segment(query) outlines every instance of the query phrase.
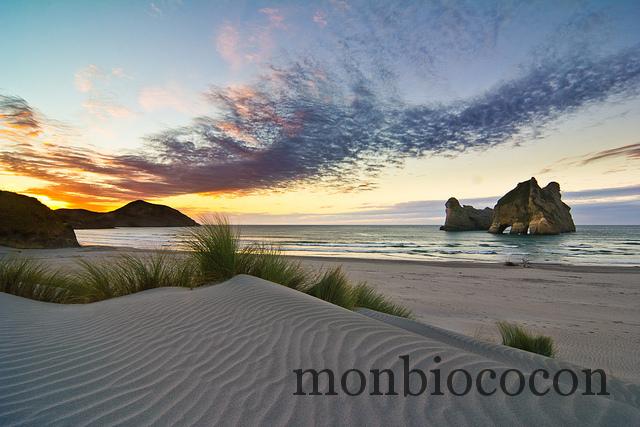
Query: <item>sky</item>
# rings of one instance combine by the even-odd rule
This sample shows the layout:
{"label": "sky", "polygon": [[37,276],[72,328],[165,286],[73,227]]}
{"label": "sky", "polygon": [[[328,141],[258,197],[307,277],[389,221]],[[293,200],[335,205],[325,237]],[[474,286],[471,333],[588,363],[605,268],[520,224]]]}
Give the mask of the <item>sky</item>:
{"label": "sky", "polygon": [[196,217],[222,212],[236,222],[247,224],[309,223],[314,224],[438,224],[444,221],[444,201],[452,196],[477,207],[491,206],[518,183],[535,176],[541,185],[557,180],[577,224],[640,224],[640,1],[379,1],[375,0],[279,1],[216,1],[176,0],[91,2],[81,1],[3,1],[0,11],[0,188],[35,196],[52,208],[85,208],[105,212],[137,198],[169,205]]}

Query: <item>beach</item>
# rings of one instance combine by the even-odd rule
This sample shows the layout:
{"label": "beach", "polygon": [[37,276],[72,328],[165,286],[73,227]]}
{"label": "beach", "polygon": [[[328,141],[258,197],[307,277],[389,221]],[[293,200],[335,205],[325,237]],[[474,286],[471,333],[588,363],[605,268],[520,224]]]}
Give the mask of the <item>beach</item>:
{"label": "beach", "polygon": [[[85,305],[58,305],[0,293],[0,424],[5,425],[303,425],[514,425],[630,425],[640,423],[639,386],[608,377],[604,395],[601,381],[589,386],[585,375],[573,365],[507,347],[485,343],[421,323],[366,310],[350,311],[294,290],[251,276],[239,275],[223,283],[194,289],[159,288]],[[554,378],[553,391],[540,396],[533,393],[552,388],[537,372],[545,371]],[[373,370],[389,370],[376,387]],[[494,381],[481,376],[493,372]],[[577,378],[559,374],[573,371]]]}
{"label": "beach", "polygon": [[[640,363],[635,355],[640,342],[640,267],[545,265],[532,264],[529,268],[493,263],[463,262],[436,262],[316,257],[293,257],[304,265],[317,270],[341,264],[353,281],[365,281],[395,301],[411,309],[418,321],[487,342],[500,343],[495,323],[502,320],[520,323],[533,331],[553,337],[558,349],[557,359],[589,368],[601,369],[618,378],[638,383],[640,379]],[[46,250],[0,250],[0,254],[10,252],[42,260],[54,268],[75,268],[80,259],[109,261],[125,253],[145,254],[149,251],[126,248],[84,247]]]}

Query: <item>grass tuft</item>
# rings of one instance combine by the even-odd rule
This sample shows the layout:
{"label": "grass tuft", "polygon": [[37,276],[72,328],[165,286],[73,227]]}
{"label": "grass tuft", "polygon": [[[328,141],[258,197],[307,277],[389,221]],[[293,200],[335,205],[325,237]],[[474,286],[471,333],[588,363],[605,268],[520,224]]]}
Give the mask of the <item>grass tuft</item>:
{"label": "grass tuft", "polygon": [[220,282],[231,278],[238,274],[248,274],[251,268],[252,256],[256,249],[252,246],[244,248],[241,247],[239,234],[223,216],[216,216],[212,224],[205,224],[193,231],[187,243],[191,250],[196,263],[204,278],[209,281]]}
{"label": "grass tuft", "polygon": [[44,265],[28,259],[15,260],[0,259],[0,291],[38,300],[62,303],[89,303],[160,287],[195,287],[207,282],[221,282],[240,274],[248,274],[286,286],[348,309],[362,307],[402,317],[411,317],[411,311],[394,303],[364,283],[353,287],[341,267],[332,268],[320,275],[305,270],[300,263],[287,258],[278,247],[252,244],[242,247],[239,232],[222,216],[216,216],[211,224],[198,227],[186,242],[191,249],[191,257],[178,257],[159,252],[144,256],[123,255],[119,259],[107,263],[83,260],[79,262],[80,270],[72,275],[49,271]]}
{"label": "grass tuft", "polygon": [[497,323],[497,326],[502,338],[502,344],[508,346],[516,348],[549,357],[553,357],[556,352],[552,337],[541,335],[533,335],[521,326],[513,323],[502,321]]}
{"label": "grass tuft", "polygon": [[190,260],[171,257],[164,253],[155,253],[148,256],[141,257],[130,255],[123,255],[113,264],[80,261],[82,271],[79,276],[80,281],[83,285],[74,296],[79,302],[92,302],[125,295],[159,287],[194,287],[199,283],[197,271],[193,264]]}
{"label": "grass tuft", "polygon": [[354,308],[354,300],[353,289],[349,283],[346,275],[340,266],[338,266],[325,272],[317,282],[308,290],[308,294],[323,300],[350,310]]}
{"label": "grass tuft", "polygon": [[398,304],[392,302],[388,298],[365,283],[361,283],[353,288],[353,298],[355,307],[365,308],[392,315],[407,318],[412,318],[413,316],[410,310]]}
{"label": "grass tuft", "polygon": [[310,274],[297,262],[287,259],[278,248],[271,246],[255,246],[251,258],[252,258],[248,274],[283,285],[290,288],[304,292],[308,290],[308,284],[311,279]]}
{"label": "grass tuft", "polygon": [[52,272],[41,263],[31,259],[26,259],[2,258],[0,261],[0,291],[19,296],[36,300],[43,301],[61,303],[68,301],[74,285],[72,278],[69,276],[56,271]]}

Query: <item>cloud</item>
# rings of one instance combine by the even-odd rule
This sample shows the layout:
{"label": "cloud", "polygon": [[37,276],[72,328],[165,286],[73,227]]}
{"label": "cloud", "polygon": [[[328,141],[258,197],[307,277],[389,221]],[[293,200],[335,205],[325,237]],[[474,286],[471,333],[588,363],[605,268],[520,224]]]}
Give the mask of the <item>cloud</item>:
{"label": "cloud", "polygon": [[279,9],[275,8],[263,8],[259,10],[262,14],[266,15],[269,21],[269,25],[271,28],[286,29],[288,28],[284,22],[284,16]]}
{"label": "cloud", "polygon": [[590,163],[605,159],[614,158],[618,158],[620,157],[630,159],[640,159],[640,143],[636,143],[612,149],[605,150],[590,154],[584,157],[580,162],[582,165],[586,165]]}
{"label": "cloud", "polygon": [[148,13],[152,16],[155,17],[159,17],[163,15],[163,11],[153,2],[152,1],[149,5]]}
{"label": "cloud", "polygon": [[105,70],[94,64],[89,64],[76,72],[74,76],[74,81],[77,91],[84,93],[88,93],[100,90],[100,85],[108,84],[110,82],[114,79],[131,79],[130,75],[127,75],[124,69],[120,67],[112,68],[112,71]]}
{"label": "cloud", "polygon": [[174,10],[183,5],[183,0],[157,0],[148,4],[147,13],[150,16],[156,18],[160,18],[165,15],[165,11],[169,11]]}
{"label": "cloud", "polygon": [[231,65],[235,69],[239,68],[244,63],[244,58],[241,52],[239,52],[240,36],[238,31],[231,23],[225,23],[219,30],[215,40],[216,48],[221,57]]}
{"label": "cloud", "polygon": [[171,109],[183,113],[190,113],[194,114],[203,109],[202,102],[198,97],[188,94],[186,90],[176,83],[171,83],[164,86],[153,86],[142,88],[138,96],[138,104],[146,111],[154,111],[166,109]]}
{"label": "cloud", "polygon": [[75,73],[75,85],[77,90],[83,93],[87,94],[87,98],[83,101],[82,105],[87,113],[101,120],[109,118],[132,118],[135,114],[133,111],[117,102],[114,98],[110,87],[114,80],[122,80],[131,79],[124,69],[119,67],[113,68],[109,71],[101,68],[94,64],[90,64]]}
{"label": "cloud", "polygon": [[94,81],[100,78],[104,78],[104,72],[100,68],[93,64],[91,64],[75,72],[74,80],[75,84],[77,90],[81,92],[86,93],[90,92],[94,87]]}
{"label": "cloud", "polygon": [[[328,10],[335,32],[323,56],[315,52],[290,52],[270,59],[272,16],[281,16],[280,11],[261,12],[269,18],[268,27],[237,26],[228,21],[217,31],[215,42],[219,54],[235,68],[250,63],[261,65],[261,73],[245,85],[209,88],[206,97],[216,115],[199,115],[185,126],[165,129],[145,137],[145,148],[103,159],[94,181],[105,185],[107,194],[127,193],[156,197],[190,193],[242,192],[291,188],[307,184],[330,186],[338,191],[365,190],[374,187],[380,171],[409,159],[435,155],[449,155],[540,138],[554,121],[594,104],[637,97],[640,84],[640,44],[600,54],[582,48],[571,54],[542,53],[531,62],[520,64],[518,73],[471,97],[443,103],[402,99],[398,88],[401,71],[408,69],[418,75],[429,75],[438,61],[447,61],[461,53],[473,53],[494,42],[510,12],[483,8],[458,8],[437,2],[429,3],[427,17],[422,5],[399,8],[385,2],[369,2],[367,8],[341,6]],[[141,91],[139,100],[144,109],[184,108],[174,90],[156,87]],[[90,66],[81,75],[79,87],[93,92],[104,73]],[[33,160],[16,148],[7,162],[9,168],[31,170],[24,165]],[[56,168],[73,167],[58,156],[50,166],[57,174]],[[352,25],[334,25],[335,14],[343,14]],[[91,156],[77,168],[91,170]],[[50,153],[44,150],[38,152],[45,162]],[[635,148],[626,147],[624,153],[634,153]]]}
{"label": "cloud", "polygon": [[[305,181],[340,183],[365,182],[387,165],[397,163],[408,157],[461,152],[470,149],[483,149],[510,141],[534,127],[538,128],[563,115],[590,104],[605,101],[608,96],[635,93],[640,75],[640,47],[597,59],[580,58],[546,64],[532,69],[521,77],[504,83],[475,98],[450,105],[407,105],[382,98],[376,93],[375,85],[357,70],[350,70],[346,87],[337,84],[340,78],[311,62],[298,63],[286,69],[275,68],[242,91],[213,88],[208,97],[222,113],[220,117],[199,117],[192,125],[159,133],[149,137],[150,147],[158,158],[178,169],[190,165],[181,172],[182,183],[194,191],[237,191],[286,186]],[[262,143],[258,149],[225,132],[223,124]]]}
{"label": "cloud", "polygon": [[318,10],[319,11],[316,11],[312,18],[313,22],[315,22],[319,27],[324,28],[328,23],[326,18],[326,14],[322,11]]}
{"label": "cloud", "polygon": [[[635,160],[640,159],[640,142],[619,147],[593,152],[583,155],[564,158],[557,161],[551,165],[542,169],[538,174],[544,174],[572,167],[584,166],[604,160],[612,159]],[[615,169],[607,172],[614,173],[618,171],[624,171],[624,169],[617,170]]]}
{"label": "cloud", "polygon": [[42,130],[36,113],[25,100],[19,97],[0,95],[0,136],[12,140],[16,140],[30,137],[34,137],[40,134]]}
{"label": "cloud", "polygon": [[84,101],[82,105],[86,112],[100,120],[106,120],[110,118],[126,119],[134,117],[137,114],[125,106],[119,104],[112,100],[97,98],[91,98]]}
{"label": "cloud", "polygon": [[[570,58],[537,66],[515,79],[503,83],[474,98],[449,105],[410,105],[380,96],[376,84],[350,63],[340,75],[310,60],[295,63],[286,68],[273,67],[250,85],[225,88],[212,88],[206,96],[219,112],[218,116],[200,116],[189,125],[163,131],[148,137],[145,151],[112,157],[104,171],[121,191],[155,197],[189,193],[218,192],[248,192],[260,189],[286,188],[308,182],[344,190],[358,190],[370,188],[379,172],[390,165],[400,164],[404,159],[436,154],[450,154],[472,149],[484,149],[511,141],[531,127],[543,128],[546,123],[590,104],[603,102],[612,96],[630,96],[636,93],[640,76],[640,47],[635,47],[598,58]],[[19,165],[21,157],[19,150],[13,154],[11,168]],[[89,168],[86,162],[76,168]],[[137,170],[139,174],[131,175],[129,170]],[[141,175],[154,178],[140,180]]]}
{"label": "cloud", "polygon": [[215,37],[215,44],[217,51],[224,60],[231,65],[232,69],[237,70],[248,64],[261,64],[266,62],[270,57],[274,48],[274,32],[288,30],[283,13],[278,8],[261,8],[258,13],[267,17],[267,24],[260,22],[244,22],[240,24],[225,22],[218,30]]}

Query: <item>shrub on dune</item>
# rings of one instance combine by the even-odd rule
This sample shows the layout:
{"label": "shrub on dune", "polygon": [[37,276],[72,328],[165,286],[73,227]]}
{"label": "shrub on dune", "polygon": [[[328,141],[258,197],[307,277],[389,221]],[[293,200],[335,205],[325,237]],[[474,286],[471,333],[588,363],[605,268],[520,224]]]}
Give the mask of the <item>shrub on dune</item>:
{"label": "shrub on dune", "polygon": [[59,272],[51,272],[42,264],[36,261],[29,259],[24,259],[2,258],[0,261],[0,291],[19,296],[36,300],[61,303],[65,302],[69,299],[71,290],[73,287],[73,281],[70,277]]}
{"label": "shrub on dune", "polygon": [[497,326],[502,338],[502,344],[508,346],[535,353],[549,357],[553,357],[556,352],[552,337],[541,335],[533,335],[521,326],[513,323],[502,321],[497,323]]}
{"label": "shrub on dune", "polygon": [[354,306],[357,308],[365,308],[392,315],[407,318],[412,318],[412,312],[408,309],[391,301],[385,296],[374,289],[365,283],[361,283],[353,288],[353,294]]}

